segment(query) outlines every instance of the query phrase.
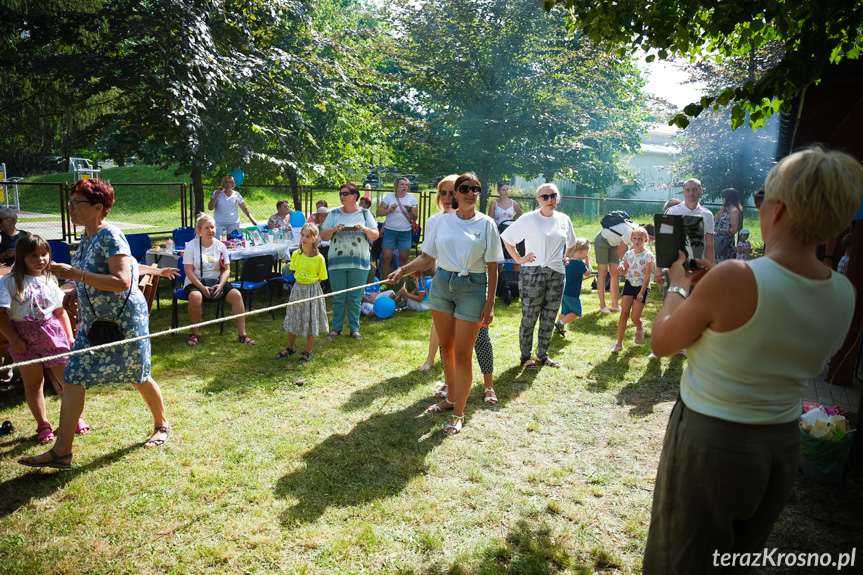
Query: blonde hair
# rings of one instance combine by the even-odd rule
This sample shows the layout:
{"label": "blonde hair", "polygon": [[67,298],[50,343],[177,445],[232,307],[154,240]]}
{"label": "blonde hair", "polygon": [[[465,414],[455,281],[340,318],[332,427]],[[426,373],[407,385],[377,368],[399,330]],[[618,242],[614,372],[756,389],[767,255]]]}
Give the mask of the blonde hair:
{"label": "blonde hair", "polygon": [[196,217],[195,227],[196,235],[200,236],[203,225],[209,221],[212,221],[215,226],[215,221],[213,217],[208,214],[201,212]]}
{"label": "blonde hair", "polygon": [[[436,195],[435,202],[440,212],[443,212],[443,202],[441,196],[441,185],[445,183],[452,183],[454,184],[459,175],[455,174],[450,174],[438,182]],[[454,194],[454,187],[453,192]]]}
{"label": "blonde hair", "polygon": [[312,258],[318,255],[319,230],[318,225],[313,222],[308,222],[303,225],[300,231],[300,235],[302,236],[302,232],[308,231],[312,237],[313,241],[312,245],[314,254],[313,252]]}
{"label": "blonde hair", "polygon": [[639,225],[633,229],[630,235],[639,233],[644,235],[645,241],[649,240],[649,235],[645,227]]}
{"label": "blonde hair", "polygon": [[858,160],[842,152],[825,150],[819,147],[812,147],[787,156],[771,169],[765,181],[765,199],[777,199],[785,205],[792,237],[797,240],[809,244],[823,244],[839,230],[847,228],[859,208],[863,191],[863,167]]}
{"label": "blonde hair", "polygon": [[558,188],[554,183],[548,182],[541,185],[537,187],[536,192],[536,196],[538,197],[541,191],[546,189],[558,195],[558,198],[560,198],[560,192]]}
{"label": "blonde hair", "polygon": [[229,175],[222,177],[220,184],[222,186],[224,186],[225,182],[229,180],[232,185],[232,187],[236,187],[235,181],[233,177],[234,176]]}
{"label": "blonde hair", "polygon": [[575,253],[580,252],[586,250],[590,248],[590,241],[586,238],[577,238],[575,246]]}

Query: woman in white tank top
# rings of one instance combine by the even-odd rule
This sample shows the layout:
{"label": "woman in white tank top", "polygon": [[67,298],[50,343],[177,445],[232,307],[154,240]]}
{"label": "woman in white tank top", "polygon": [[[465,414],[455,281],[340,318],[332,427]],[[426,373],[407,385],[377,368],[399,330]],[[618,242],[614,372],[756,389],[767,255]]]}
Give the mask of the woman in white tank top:
{"label": "woman in white tank top", "polygon": [[[813,148],[787,156],[768,173],[764,190],[755,194],[766,255],[750,262],[727,260],[715,266],[705,260],[698,263],[706,269],[685,271],[682,256],[669,270],[669,291],[652,327],[651,347],[657,356],[668,356],[686,348],[688,362],[681,379],[680,396],[670,416],[657,475],[643,573],[715,573],[714,556],[732,552],[751,555],[762,550],[792,488],[798,460],[801,400],[808,381],[818,376],[830,358],[838,352],[850,325],[856,295],[849,281],[820,263],[815,248],[850,223],[860,205],[863,186],[863,166],[846,154]],[[699,290],[689,291],[696,280]]]}
{"label": "woman in white tank top", "polygon": [[492,201],[489,207],[489,216],[493,218],[496,225],[500,225],[503,221],[517,220],[522,214],[522,210],[519,204],[509,197],[509,184],[501,181],[498,185],[498,191],[499,199]]}

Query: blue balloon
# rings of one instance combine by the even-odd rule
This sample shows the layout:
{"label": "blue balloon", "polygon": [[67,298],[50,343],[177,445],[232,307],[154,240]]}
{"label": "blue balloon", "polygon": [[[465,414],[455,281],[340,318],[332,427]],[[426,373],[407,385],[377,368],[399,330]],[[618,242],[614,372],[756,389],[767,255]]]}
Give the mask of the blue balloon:
{"label": "blue balloon", "polygon": [[376,317],[384,319],[389,317],[395,312],[396,304],[394,300],[388,297],[377,297],[373,304],[373,309]]}
{"label": "blue balloon", "polygon": [[304,215],[300,210],[296,210],[290,213],[289,222],[292,228],[301,228],[305,224],[306,220]]}
{"label": "blue balloon", "polygon": [[235,187],[240,187],[244,180],[244,170],[238,169],[231,173],[230,176],[234,179],[235,183]]}

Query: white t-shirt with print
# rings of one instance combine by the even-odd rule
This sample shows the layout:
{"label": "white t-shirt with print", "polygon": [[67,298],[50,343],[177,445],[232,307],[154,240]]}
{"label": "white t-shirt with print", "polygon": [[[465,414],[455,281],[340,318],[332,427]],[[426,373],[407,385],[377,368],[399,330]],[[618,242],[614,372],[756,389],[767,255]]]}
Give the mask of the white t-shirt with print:
{"label": "white t-shirt with print", "polygon": [[486,215],[477,212],[471,220],[460,220],[455,211],[437,217],[433,226],[428,226],[422,246],[422,251],[437,260],[437,267],[452,272],[481,273],[486,272],[486,262],[499,262],[504,259],[498,231],[493,219]]}
{"label": "white t-shirt with print", "polygon": [[2,278],[0,285],[0,307],[7,308],[10,319],[14,321],[41,321],[49,317],[56,309],[61,308],[64,295],[56,281],[45,276],[34,276],[28,275],[24,277],[22,293],[19,298],[14,277],[11,273]]}
{"label": "white t-shirt with print", "polygon": [[[410,222],[398,206],[397,198],[395,193],[391,192],[384,197],[381,203],[389,207],[396,205],[396,209],[387,215],[385,221],[385,228],[394,231],[410,231],[411,227]],[[402,206],[406,212],[410,213],[411,207],[418,206],[418,202],[413,194],[408,193],[402,198],[398,198]]]}
{"label": "white t-shirt with print", "polygon": [[501,239],[514,246],[521,241],[525,241],[525,253],[534,253],[535,261],[520,264],[524,267],[547,267],[562,274],[566,272],[562,261],[564,249],[575,247],[576,239],[570,218],[561,212],[554,211],[550,217],[544,216],[540,210],[534,210],[523,215],[508,227],[501,235]]}
{"label": "white t-shirt with print", "polygon": [[639,254],[630,248],[623,256],[624,261],[628,263],[629,267],[626,275],[626,279],[633,287],[641,287],[645,281],[647,264],[655,262],[655,257],[653,253],[646,249]]}
{"label": "white t-shirt with print", "polygon": [[[211,247],[203,247],[202,257],[199,257],[201,244],[200,237],[197,237],[186,243],[183,259],[183,265],[193,265],[193,269],[196,276],[200,279],[217,279],[221,277],[220,261],[227,265],[229,264],[228,252],[225,244],[214,238]],[[184,287],[192,283],[187,274]],[[201,264],[203,264],[203,275],[201,271]]]}
{"label": "white t-shirt with print", "polygon": [[214,219],[217,225],[217,234],[222,226],[235,223],[240,221],[238,206],[244,204],[243,198],[237,191],[233,191],[232,196],[226,196],[224,192],[220,190],[215,190],[212,195],[218,198],[214,211]]}
{"label": "white t-shirt with print", "polygon": [[695,209],[691,210],[683,203],[682,203],[668,209],[667,214],[672,215],[690,215],[699,216],[704,219],[705,229],[705,234],[714,235],[714,217],[711,211],[699,204],[697,205]]}

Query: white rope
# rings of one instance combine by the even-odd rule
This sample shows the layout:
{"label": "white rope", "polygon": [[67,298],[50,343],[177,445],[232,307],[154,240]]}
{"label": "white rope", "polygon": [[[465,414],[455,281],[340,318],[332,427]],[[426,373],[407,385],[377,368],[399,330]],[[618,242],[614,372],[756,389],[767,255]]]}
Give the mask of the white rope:
{"label": "white rope", "polygon": [[143,340],[181,332],[193,328],[210,325],[243,317],[269,312],[299,304],[381,284],[386,280],[380,281],[371,283],[301,300],[280,304],[239,314],[218,318],[150,334],[85,348],[54,355],[16,363],[4,366],[4,369],[12,369],[35,364],[39,364],[61,358],[108,349],[122,345],[127,345]]}

